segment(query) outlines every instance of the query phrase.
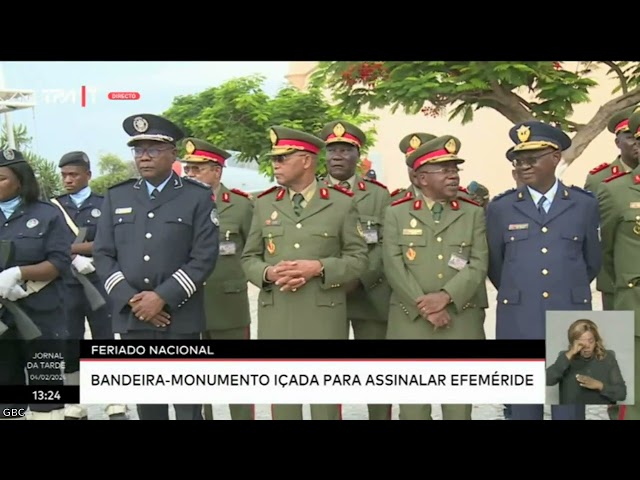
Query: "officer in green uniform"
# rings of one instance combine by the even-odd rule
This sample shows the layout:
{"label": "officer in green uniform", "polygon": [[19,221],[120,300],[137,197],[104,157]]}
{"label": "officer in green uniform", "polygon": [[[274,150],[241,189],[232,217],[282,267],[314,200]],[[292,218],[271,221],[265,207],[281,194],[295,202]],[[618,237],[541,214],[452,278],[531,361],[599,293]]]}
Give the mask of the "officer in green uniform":
{"label": "officer in green uniform", "polygon": [[[485,311],[488,306],[486,287],[488,264],[488,249],[486,235],[485,213],[481,206],[465,197],[458,197],[459,175],[457,166],[465,161],[457,155],[461,145],[459,140],[452,136],[442,136],[422,145],[408,156],[406,162],[416,173],[421,192],[421,198],[400,198],[386,210],[383,250],[384,270],[392,289],[387,339],[485,339],[484,325]],[[431,420],[431,405],[400,405],[401,419]],[[443,419],[471,420],[472,405],[442,405]]]}
{"label": "officer in green uniform", "polygon": [[[640,165],[630,172],[622,170],[601,182],[598,192],[601,220],[601,240],[603,251],[603,268],[613,284],[613,310],[635,311],[635,367],[634,405],[620,405],[618,420],[640,420],[640,257],[638,253],[640,246]],[[640,111],[630,116],[628,127],[630,132],[636,140],[640,138]]]}
{"label": "officer in green uniform", "polygon": [[[347,312],[356,340],[383,340],[386,336],[389,305],[390,289],[383,273],[382,256],[382,240],[384,213],[389,203],[389,192],[386,186],[371,178],[357,175],[356,170],[360,156],[360,152],[366,141],[366,135],[359,127],[344,121],[333,121],[326,125],[319,135],[325,142],[328,174],[325,180],[328,185],[339,185],[353,193],[357,205],[361,225],[369,248],[367,269],[361,277],[344,286],[348,294]],[[391,405],[368,405],[369,420],[391,420]]]}
{"label": "officer in green uniform", "polygon": [[[234,188],[229,189],[221,180],[226,161],[232,154],[205,141],[195,138],[188,138],[185,142],[186,155],[183,161],[185,174],[189,177],[211,186],[218,211],[219,221],[219,256],[215,270],[204,285],[205,294],[204,298],[207,321],[207,327],[202,339],[221,340],[249,340],[251,319],[247,279],[242,270],[240,258],[250,229],[253,212],[253,204],[249,194]],[[229,405],[232,420],[251,420],[255,418],[253,405]],[[204,420],[213,420],[212,405],[204,405]]]}
{"label": "officer in green uniform", "polygon": [[[405,162],[407,157],[421,145],[436,138],[436,136],[431,134],[419,132],[415,132],[407,135],[400,141],[399,148],[405,158]],[[411,186],[404,188],[399,188],[390,193],[390,201],[393,202],[401,198],[414,196],[420,193],[420,190],[415,177],[415,173],[409,165],[407,171]]]}
{"label": "officer in green uniform", "polygon": [[[629,118],[637,107],[633,107],[622,110],[613,115],[608,123],[608,130],[615,135],[615,144],[621,152],[612,163],[603,163],[591,170],[587,176],[585,183],[585,189],[597,193],[599,184],[610,176],[615,175],[621,171],[625,172],[629,172],[635,168],[638,164],[638,160],[634,152],[635,139],[629,129]],[[613,282],[603,268],[597,278],[596,286],[602,295],[603,310],[613,310]]]}
{"label": "officer in green uniform", "polygon": [[[250,282],[260,288],[258,303],[258,339],[328,339],[347,340],[349,336],[346,285],[362,277],[368,266],[368,250],[353,193],[339,186],[330,187],[325,183],[316,179],[317,156],[325,144],[321,139],[307,133],[275,125],[270,131],[272,146],[271,153],[275,179],[280,186],[275,186],[260,194],[256,200],[250,233],[242,256],[243,268]],[[272,419],[302,420],[302,405],[273,405]],[[311,405],[312,419],[341,420],[341,407],[337,405]]]}

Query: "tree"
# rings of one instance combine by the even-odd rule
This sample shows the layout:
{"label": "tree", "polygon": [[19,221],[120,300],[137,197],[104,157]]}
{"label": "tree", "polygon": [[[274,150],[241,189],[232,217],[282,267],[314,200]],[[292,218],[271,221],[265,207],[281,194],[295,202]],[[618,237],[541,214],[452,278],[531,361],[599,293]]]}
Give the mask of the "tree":
{"label": "tree", "polygon": [[[238,152],[237,160],[241,162],[259,162],[261,172],[273,179],[271,163],[265,160],[264,156],[271,147],[268,130],[271,125],[280,125],[298,129],[317,134],[325,124],[332,120],[341,119],[352,122],[362,127],[369,139],[368,146],[375,142],[375,129],[371,127],[367,128],[366,124],[376,119],[376,115],[366,114],[345,115],[337,106],[332,105],[327,101],[320,88],[313,88],[308,91],[301,91],[291,86],[280,89],[274,97],[270,97],[263,89],[265,77],[257,75],[232,79],[223,84],[208,89],[198,94],[176,97],[169,108],[163,115],[181,127],[188,136],[193,136],[210,142],[228,151]],[[324,155],[320,155],[319,174],[324,174],[326,170]],[[367,148],[361,153],[366,154]]]}
{"label": "tree", "polygon": [[[13,126],[15,149],[21,152],[33,169],[41,189],[41,197],[48,199],[63,192],[62,180],[57,168],[57,164],[37,154],[31,150],[32,144],[32,137],[28,133],[26,126],[19,124]],[[6,128],[4,125],[0,137],[0,145],[4,146],[8,145]]]}
{"label": "tree", "polygon": [[[449,121],[460,118],[463,125],[471,122],[475,111],[481,108],[492,108],[513,123],[535,119],[555,124],[573,135],[571,148],[564,153],[560,173],[580,156],[592,141],[604,130],[611,115],[621,109],[634,105],[640,101],[640,62],[579,62],[574,72],[560,62],[483,62],[321,62],[312,77],[312,85],[323,85],[328,88],[347,114],[356,114],[365,106],[371,109],[390,107],[393,113],[401,106],[405,113],[438,116],[450,108]],[[608,68],[607,74],[617,79],[617,85],[612,93],[618,95],[601,106],[591,119],[585,124],[574,123],[571,119],[575,105],[590,102],[589,91],[598,84],[590,75],[598,68]]]}
{"label": "tree", "polygon": [[134,162],[126,162],[116,155],[107,153],[99,156],[99,168],[102,173],[99,177],[93,178],[90,182],[91,189],[96,193],[104,195],[108,188],[116,184],[137,176],[137,170]]}

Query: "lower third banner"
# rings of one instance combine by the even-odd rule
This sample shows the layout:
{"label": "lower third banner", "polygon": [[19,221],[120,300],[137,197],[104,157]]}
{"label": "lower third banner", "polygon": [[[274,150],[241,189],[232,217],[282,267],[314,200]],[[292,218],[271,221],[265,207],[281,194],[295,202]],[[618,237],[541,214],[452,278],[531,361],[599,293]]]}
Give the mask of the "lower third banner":
{"label": "lower third banner", "polygon": [[462,342],[454,341],[380,341],[364,342],[355,347],[356,342],[228,341],[218,342],[121,342],[88,341],[83,348],[80,371],[80,399],[81,403],[178,404],[206,403],[211,404],[308,404],[312,403],[345,404],[389,403],[418,404],[432,403],[439,404],[545,404],[545,371],[544,344],[534,343],[487,341]]}

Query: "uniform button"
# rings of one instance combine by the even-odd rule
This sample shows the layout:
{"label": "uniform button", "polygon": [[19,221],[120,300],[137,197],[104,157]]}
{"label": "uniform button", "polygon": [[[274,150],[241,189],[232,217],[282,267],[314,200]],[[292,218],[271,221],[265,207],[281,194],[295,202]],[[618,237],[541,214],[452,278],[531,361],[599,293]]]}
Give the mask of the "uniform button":
{"label": "uniform button", "polygon": [[549,293],[547,292],[543,292],[543,294],[542,294],[544,298],[548,298],[549,297]]}
{"label": "uniform button", "polygon": [[440,237],[438,237],[436,238],[437,242],[442,242],[442,238]]}
{"label": "uniform button", "polygon": [[543,247],[541,250],[542,253],[545,254],[549,251],[548,250],[546,247]]}
{"label": "uniform button", "polygon": [[122,218],[119,218],[118,221],[120,224],[122,222]]}
{"label": "uniform button", "polygon": [[438,273],[437,277],[440,279],[442,279],[444,275],[442,273]]}
{"label": "uniform button", "polygon": [[548,273],[549,273],[547,269],[543,269],[542,272],[543,275],[548,275]]}
{"label": "uniform button", "polygon": [[634,286],[634,284],[632,283],[628,283],[628,287],[631,288],[635,287]]}
{"label": "uniform button", "polygon": [[640,221],[640,215],[638,216],[636,216],[635,219],[636,220]]}
{"label": "uniform button", "polygon": [[414,243],[412,242],[410,242],[409,246],[412,247],[414,246]]}
{"label": "uniform button", "polygon": [[503,304],[508,304],[508,300],[506,299],[504,299],[503,302]]}
{"label": "uniform button", "polygon": [[182,218],[179,217],[178,220],[178,222],[182,222]]}
{"label": "uniform button", "polygon": [[444,256],[443,258],[443,255],[440,254],[436,257],[440,260],[443,260]]}
{"label": "uniform button", "polygon": [[297,225],[296,223],[296,228],[300,229],[302,226],[299,222]]}
{"label": "uniform button", "polygon": [[584,299],[583,302],[584,303],[588,303],[588,299]]}
{"label": "uniform button", "polygon": [[545,226],[546,227],[542,227],[541,231],[544,233],[547,233],[548,232],[548,228]]}
{"label": "uniform button", "polygon": [[300,247],[301,246],[297,243],[295,243],[294,246],[294,248],[299,249]]}
{"label": "uniform button", "polygon": [[144,283],[148,283],[146,284],[150,283],[150,280],[148,278],[144,278]]}
{"label": "uniform button", "polygon": [[91,223],[91,220],[87,220],[86,223],[89,223],[87,224]]}
{"label": "uniform button", "polygon": [[154,218],[154,216],[155,216],[153,212],[149,212],[148,214],[148,218]]}
{"label": "uniform button", "polygon": [[206,280],[204,283],[203,281],[203,286],[206,286],[207,284]]}
{"label": "uniform button", "polygon": [[146,233],[145,237],[148,239],[152,237],[152,234],[150,233]]}
{"label": "uniform button", "polygon": [[150,256],[148,255],[146,255],[143,257],[144,261],[148,261],[150,260]]}
{"label": "uniform button", "polygon": [[4,224],[5,228],[6,227],[10,225],[7,223]]}
{"label": "uniform button", "polygon": [[574,241],[577,241],[578,239],[577,235],[576,237],[575,235],[573,238]]}

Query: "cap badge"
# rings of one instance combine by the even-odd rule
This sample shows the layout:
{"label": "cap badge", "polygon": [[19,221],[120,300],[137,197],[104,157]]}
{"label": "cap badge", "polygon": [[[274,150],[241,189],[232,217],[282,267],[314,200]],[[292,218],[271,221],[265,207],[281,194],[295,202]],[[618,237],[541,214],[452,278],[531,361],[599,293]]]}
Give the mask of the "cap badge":
{"label": "cap badge", "polygon": [[14,151],[11,149],[8,149],[4,150],[3,154],[6,160],[13,160],[15,157]]}
{"label": "cap badge", "polygon": [[449,139],[445,145],[445,149],[450,153],[455,153],[457,149],[457,146],[455,141],[452,137],[452,139]]}
{"label": "cap badge", "polygon": [[530,128],[529,126],[523,125],[517,130],[517,135],[520,142],[524,142],[528,141],[529,138],[531,133]]}
{"label": "cap badge", "polygon": [[147,131],[149,126],[147,120],[142,117],[136,117],[133,122],[133,125],[134,129],[138,132],[143,133]]}
{"label": "cap badge", "polygon": [[196,149],[194,143],[190,140],[186,142],[185,147],[186,151],[188,154],[192,154],[195,150]]}
{"label": "cap badge", "polygon": [[345,130],[344,126],[340,123],[339,123],[334,126],[333,131],[334,135],[338,136],[336,137],[341,137],[345,134]]}
{"label": "cap badge", "polygon": [[416,149],[421,145],[421,141],[420,138],[414,135],[410,140],[409,145],[410,143],[411,148]]}
{"label": "cap badge", "polygon": [[278,139],[276,132],[272,129],[270,131],[270,139],[272,144],[274,145],[277,143]]}

